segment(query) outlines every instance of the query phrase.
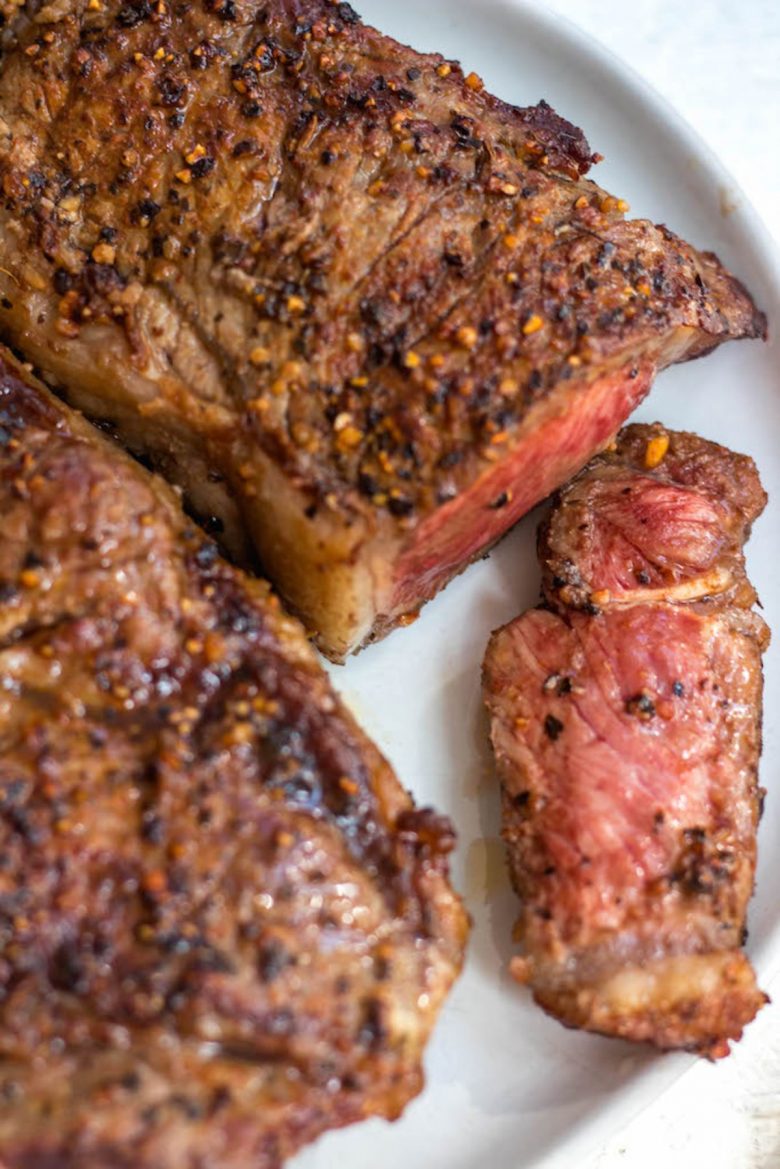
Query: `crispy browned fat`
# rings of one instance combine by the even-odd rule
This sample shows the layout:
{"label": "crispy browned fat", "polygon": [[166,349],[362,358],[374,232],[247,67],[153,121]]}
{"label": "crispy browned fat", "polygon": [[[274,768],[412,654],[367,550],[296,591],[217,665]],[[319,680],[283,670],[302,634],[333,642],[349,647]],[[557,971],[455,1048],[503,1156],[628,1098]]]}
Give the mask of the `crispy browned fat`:
{"label": "crispy browned fat", "polygon": [[661,226],[624,219],[626,204],[583,177],[595,159],[582,133],[544,104],[519,110],[492,97],[478,78],[436,55],[419,54],[363,25],[349,4],[311,0],[122,0],[9,5],[0,93],[0,329],[88,414],[111,423],[123,440],[187,490],[191,503],[237,557],[257,557],[282,595],[335,660],[395,626],[605,445],[647,391],[657,369],[733,338],[762,335],[765,321],[744,290],[710,254],[699,253]]}
{"label": "crispy browned fat", "polygon": [[447,881],[447,857],[454,835],[447,819],[415,807],[387,764],[340,703],[296,621],[286,617],[266,585],[249,580],[220,560],[215,547],[183,514],[173,492],[56,400],[4,351],[0,353],[0,1113],[0,1161],[8,1169],[270,1169],[323,1131],[375,1115],[394,1119],[422,1086],[421,1056],[440,1006],[460,968],[467,929],[463,907]]}

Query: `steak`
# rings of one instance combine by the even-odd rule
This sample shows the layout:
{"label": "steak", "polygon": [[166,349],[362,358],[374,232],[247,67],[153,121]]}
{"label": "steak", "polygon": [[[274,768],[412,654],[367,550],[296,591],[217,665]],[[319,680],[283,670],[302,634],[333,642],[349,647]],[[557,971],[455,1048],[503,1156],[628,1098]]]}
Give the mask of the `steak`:
{"label": "steak", "polygon": [[0,588],[3,597],[0,664],[0,1162],[10,1169],[269,1169],[321,1132],[374,1115],[395,1118],[422,1086],[421,1055],[439,1008],[461,964],[467,927],[464,912],[446,877],[453,832],[445,818],[415,808],[388,766],[340,703],[296,622],[285,616],[266,585],[248,580],[219,559],[214,545],[185,518],[173,493],[48,394],[6,353],[0,364]]}
{"label": "steak", "polygon": [[101,0],[101,4],[31,2],[9,9],[0,92],[0,331],[84,412],[111,425],[126,443],[186,490],[191,505],[239,561],[258,556],[264,570],[328,655],[337,660],[403,620],[611,439],[664,365],[700,354],[731,338],[763,336],[766,323],[741,285],[708,253],[699,253],[664,227],[625,219],[626,204],[584,177],[595,158],[582,133],[545,104],[517,109],[489,95],[478,77],[439,56],[415,53],[362,24],[349,4],[311,0],[205,0],[181,6],[162,0]]}
{"label": "steak", "polygon": [[511,876],[522,903],[518,931],[524,952],[511,962],[514,976],[532,987],[536,1001],[567,1025],[721,1057],[766,1000],[742,947],[747,904],[753,889],[760,800],[757,772],[761,742],[762,654],[769,630],[752,608],[756,595],[745,575],[742,546],[766,501],[753,461],[693,435],[638,424],[624,429],[612,449],[596,458],[558,497],[540,533],[539,548],[544,574],[544,604],[493,634],[484,663],[484,685],[503,800],[503,827]]}

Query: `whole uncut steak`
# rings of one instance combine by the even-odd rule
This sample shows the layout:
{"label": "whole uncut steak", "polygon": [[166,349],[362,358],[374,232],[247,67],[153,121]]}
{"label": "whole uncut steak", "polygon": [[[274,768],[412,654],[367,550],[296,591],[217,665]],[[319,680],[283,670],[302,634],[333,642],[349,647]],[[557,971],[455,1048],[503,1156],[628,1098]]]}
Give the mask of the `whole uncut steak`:
{"label": "whole uncut steak", "polygon": [[52,397],[5,353],[0,358],[0,1160],[6,1169],[270,1169],[320,1132],[373,1115],[395,1118],[422,1086],[421,1057],[430,1029],[461,964],[466,928],[464,912],[446,877],[453,832],[445,819],[413,805],[388,766],[339,702],[297,623],[285,616],[267,588],[227,566],[182,512],[173,493]]}

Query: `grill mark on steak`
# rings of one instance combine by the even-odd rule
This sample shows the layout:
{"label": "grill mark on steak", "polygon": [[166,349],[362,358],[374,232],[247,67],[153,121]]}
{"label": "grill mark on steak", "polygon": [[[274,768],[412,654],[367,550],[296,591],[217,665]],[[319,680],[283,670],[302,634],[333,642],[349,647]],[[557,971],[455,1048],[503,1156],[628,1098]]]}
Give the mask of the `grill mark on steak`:
{"label": "grill mark on steak", "polygon": [[174,494],[55,400],[5,350],[0,356],[0,509],[3,515],[0,580],[13,581],[23,600],[6,618],[0,654],[0,1091],[0,1149],[8,1164],[110,1169],[193,1169],[207,1161],[220,1169],[272,1169],[320,1132],[373,1115],[396,1117],[422,1084],[420,1056],[439,1007],[460,967],[467,926],[464,913],[446,878],[453,828],[429,809],[415,810],[389,768],[341,706],[296,623],[285,617],[266,586],[232,570],[181,512]]}
{"label": "grill mark on steak", "polygon": [[[708,253],[699,254],[664,228],[623,219],[623,204],[584,177],[595,158],[582,133],[544,104],[521,111],[497,100],[455,64],[402,47],[320,0],[274,0],[261,13],[253,2],[156,9],[137,22],[118,0],[95,12],[70,3],[54,12],[47,39],[23,11],[9,21],[0,91],[0,174],[5,198],[0,206],[0,329],[91,417],[110,419],[125,442],[186,488],[197,514],[217,516],[232,555],[249,562],[251,544],[275,584],[335,660],[390,629],[500,536],[540,495],[524,485],[542,463],[550,469],[541,490],[556,488],[615,433],[659,369],[731,338],[764,335],[766,322],[740,284]],[[570,412],[582,420],[561,451],[552,422]],[[515,500],[485,515],[487,491]],[[435,572],[427,562],[431,547],[442,553]],[[642,368],[641,391],[628,372]]]}
{"label": "grill mark on steak", "polygon": [[543,1007],[568,1025],[721,1057],[765,1001],[743,950],[746,907],[753,888],[760,798],[757,776],[761,739],[761,655],[770,635],[754,609],[756,594],[745,574],[743,545],[766,500],[753,461],[692,435],[641,425],[624,428],[612,448],[592,461],[557,497],[539,532],[539,556],[543,569],[543,605],[493,634],[485,659],[484,686],[503,800],[503,830],[513,884],[523,903],[518,928],[523,951],[511,968]]}

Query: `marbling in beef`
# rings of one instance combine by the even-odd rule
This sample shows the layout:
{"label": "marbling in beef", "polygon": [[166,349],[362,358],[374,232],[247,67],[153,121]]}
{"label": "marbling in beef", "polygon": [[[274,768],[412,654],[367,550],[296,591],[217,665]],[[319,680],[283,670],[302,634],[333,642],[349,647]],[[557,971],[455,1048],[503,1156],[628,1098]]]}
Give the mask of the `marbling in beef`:
{"label": "marbling in beef", "polygon": [[29,3],[7,6],[0,102],[0,330],[86,413],[109,422],[130,447],[151,457],[237,557],[259,556],[265,572],[334,659],[394,627],[607,443],[646,393],[657,370],[734,338],[761,336],[766,324],[745,291],[709,253],[699,253],[663,227],[625,219],[626,204],[584,177],[595,158],[582,133],[544,104],[521,110],[493,98],[477,78],[437,55],[419,54],[363,25],[350,5],[320,0],[203,0],[185,5],[159,0]]}
{"label": "marbling in beef", "polygon": [[766,501],[753,461],[691,434],[645,425],[626,427],[612,450],[596,458],[558,497],[540,532],[539,547],[544,574],[544,603],[493,634],[485,659],[484,686],[503,797],[503,827],[511,874],[522,903],[518,930],[523,953],[513,960],[513,972],[545,1009],[569,1025],[721,1057],[765,1001],[743,947],[747,905],[753,888],[760,799],[757,772],[761,742],[762,654],[770,634],[753,607],[755,592],[745,576],[742,546]]}

